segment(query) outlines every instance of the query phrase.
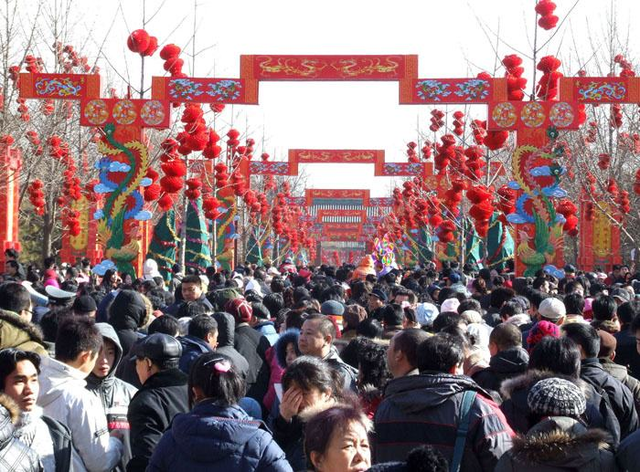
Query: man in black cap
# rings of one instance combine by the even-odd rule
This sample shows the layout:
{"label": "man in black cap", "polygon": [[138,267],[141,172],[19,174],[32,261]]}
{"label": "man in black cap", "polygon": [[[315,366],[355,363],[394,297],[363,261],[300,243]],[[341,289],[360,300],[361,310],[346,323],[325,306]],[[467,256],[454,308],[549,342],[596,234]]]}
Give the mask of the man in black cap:
{"label": "man in black cap", "polygon": [[132,399],[128,411],[128,420],[131,427],[130,438],[132,457],[126,468],[128,472],[145,470],[158,442],[176,414],[188,412],[188,390],[187,386],[188,376],[177,369],[182,352],[181,344],[174,337],[161,333],[154,333],[135,345],[131,352],[136,359],[136,370],[142,386]]}
{"label": "man in black cap", "polygon": [[74,315],[81,316],[87,316],[91,318],[95,318],[97,309],[97,305],[94,299],[89,295],[81,295],[75,299],[72,306],[72,310]]}
{"label": "man in black cap", "polygon": [[382,290],[378,289],[374,289],[369,293],[368,305],[367,307],[370,315],[373,315],[374,312],[385,305],[387,301],[387,296]]}

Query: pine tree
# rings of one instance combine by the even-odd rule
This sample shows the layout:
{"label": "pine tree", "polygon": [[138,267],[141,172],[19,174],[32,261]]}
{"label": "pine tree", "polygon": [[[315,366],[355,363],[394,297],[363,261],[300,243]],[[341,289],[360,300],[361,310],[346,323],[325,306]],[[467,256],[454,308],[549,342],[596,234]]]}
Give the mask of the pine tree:
{"label": "pine tree", "polygon": [[172,277],[172,267],[176,262],[176,250],[179,239],[176,232],[175,213],[173,209],[164,213],[154,228],[152,239],[148,248],[147,256],[153,259],[157,262],[159,270],[165,281],[170,281]]}
{"label": "pine tree", "polygon": [[209,245],[209,236],[208,224],[203,212],[202,203],[202,198],[188,201],[185,255],[185,265],[199,270],[204,272],[206,268],[212,265],[211,253]]}

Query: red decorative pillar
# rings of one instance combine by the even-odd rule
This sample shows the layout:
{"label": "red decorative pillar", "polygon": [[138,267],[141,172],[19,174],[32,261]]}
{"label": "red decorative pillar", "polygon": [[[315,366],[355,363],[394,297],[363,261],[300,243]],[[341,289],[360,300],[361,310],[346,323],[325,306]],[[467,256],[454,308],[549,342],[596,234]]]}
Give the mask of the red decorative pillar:
{"label": "red decorative pillar", "polygon": [[82,231],[78,236],[72,236],[67,229],[63,232],[62,245],[60,253],[61,262],[74,264],[85,257],[89,259],[92,265],[96,265],[103,260],[103,250],[101,246],[98,242],[97,225],[97,220],[93,219],[97,208],[96,202],[91,202],[83,196],[80,200],[72,202],[71,209],[79,212],[79,219]]}
{"label": "red decorative pillar", "polygon": [[4,252],[6,249],[13,248],[20,250],[21,246],[18,240],[19,232],[19,179],[22,162],[20,150],[1,144],[0,149],[0,184],[0,218],[0,259],[2,270],[4,270]]}

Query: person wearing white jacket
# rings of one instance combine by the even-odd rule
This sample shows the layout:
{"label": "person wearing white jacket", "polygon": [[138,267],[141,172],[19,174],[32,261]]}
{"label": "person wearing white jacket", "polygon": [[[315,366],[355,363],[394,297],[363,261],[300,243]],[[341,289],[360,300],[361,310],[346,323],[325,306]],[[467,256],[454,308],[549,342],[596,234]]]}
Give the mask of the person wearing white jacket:
{"label": "person wearing white jacket", "polygon": [[41,387],[38,403],[43,409],[45,414],[61,422],[70,429],[74,448],[77,452],[72,455],[72,472],[104,472],[112,470],[118,463],[123,451],[123,445],[118,437],[118,432],[109,433],[106,417],[100,401],[85,389],[85,379],[93,369],[102,343],[102,337],[90,318],[74,318],[65,322],[59,327],[56,343],[55,359],[47,358],[42,360]]}

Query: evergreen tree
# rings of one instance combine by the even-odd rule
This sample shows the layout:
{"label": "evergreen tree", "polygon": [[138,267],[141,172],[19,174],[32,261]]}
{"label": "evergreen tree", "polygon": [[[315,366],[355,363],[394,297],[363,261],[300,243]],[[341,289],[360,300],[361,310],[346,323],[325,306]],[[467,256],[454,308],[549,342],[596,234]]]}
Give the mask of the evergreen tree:
{"label": "evergreen tree", "polygon": [[211,253],[209,245],[209,226],[205,217],[202,205],[202,198],[188,201],[185,256],[185,265],[199,270],[204,272],[206,268],[212,265]]}
{"label": "evergreen tree", "polygon": [[164,213],[157,223],[154,228],[152,239],[148,248],[147,257],[154,259],[157,262],[159,270],[165,281],[170,281],[172,277],[172,267],[176,262],[176,250],[179,239],[176,232],[175,211],[171,209]]}

